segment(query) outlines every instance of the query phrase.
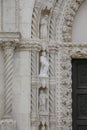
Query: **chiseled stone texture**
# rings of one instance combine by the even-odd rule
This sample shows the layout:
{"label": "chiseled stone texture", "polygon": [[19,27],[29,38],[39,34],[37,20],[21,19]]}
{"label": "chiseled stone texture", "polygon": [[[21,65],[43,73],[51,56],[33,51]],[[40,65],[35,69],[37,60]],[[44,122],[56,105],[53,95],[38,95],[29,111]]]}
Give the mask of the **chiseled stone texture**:
{"label": "chiseled stone texture", "polygon": [[[0,0],[0,32],[4,32],[0,34],[0,41],[7,42],[7,43],[12,42],[17,42],[17,44],[13,51],[13,60],[12,58],[13,64],[13,76],[12,101],[12,119],[10,120],[5,119],[5,123],[8,125],[10,121],[17,123],[17,130],[40,130],[44,129],[45,121],[49,130],[72,130],[72,110],[71,106],[72,102],[71,93],[72,93],[71,67],[72,67],[71,62],[72,57],[75,58],[87,58],[87,43],[72,43],[72,29],[76,14],[79,8],[85,0],[54,0],[54,2],[52,10],[45,10],[44,6],[42,11],[42,6],[39,2],[42,0],[37,0],[36,4],[34,0]],[[41,114],[38,110],[40,89],[43,89],[39,80],[40,60],[40,56],[45,47],[49,64],[49,76],[47,79],[47,96],[49,97],[47,105],[48,105],[48,115]],[[4,113],[4,100],[5,96],[4,92],[5,82],[4,76],[5,72],[4,67],[4,58],[5,60],[3,49],[0,49],[0,120],[1,126],[4,120],[2,120]],[[47,28],[47,33],[48,37],[40,37],[41,19],[47,14],[48,16],[47,25],[45,31]],[[48,8],[50,4],[46,4],[53,1],[51,0],[43,0]],[[21,32],[19,34],[13,32]],[[33,40],[29,40],[31,36]],[[46,48],[43,44],[46,43]],[[21,33],[21,39],[19,38]],[[23,43],[25,45],[22,45],[22,41]],[[19,47],[21,43],[21,47]]]}

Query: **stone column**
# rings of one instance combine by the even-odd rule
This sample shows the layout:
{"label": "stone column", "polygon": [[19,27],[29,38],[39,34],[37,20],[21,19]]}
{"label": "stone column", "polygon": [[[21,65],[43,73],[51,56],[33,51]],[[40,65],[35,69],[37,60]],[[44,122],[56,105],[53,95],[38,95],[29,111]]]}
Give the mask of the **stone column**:
{"label": "stone column", "polygon": [[41,6],[39,2],[36,2],[34,8],[32,16],[32,20],[31,31],[31,37],[34,38],[38,38],[39,36],[39,23],[40,15],[41,7],[39,6]]}
{"label": "stone column", "polygon": [[31,71],[32,79],[31,94],[31,120],[32,130],[34,129],[35,130],[36,127],[36,130],[38,129],[38,122],[37,124],[38,118],[38,90],[39,86],[38,85],[39,81],[38,77],[39,71],[39,55],[40,47],[38,43],[36,41],[35,45],[33,42],[32,46],[31,61],[31,67],[32,73]]}
{"label": "stone column", "polygon": [[49,33],[49,37],[51,40],[55,40],[56,34],[56,25],[55,27],[56,23],[58,13],[57,15],[57,12],[59,12],[55,9],[52,15],[50,22],[49,31],[50,29]]}
{"label": "stone column", "polygon": [[4,109],[4,113],[8,118],[9,114],[11,117],[12,107],[12,95],[13,81],[13,57],[14,53],[15,43],[11,42],[9,43],[5,43],[3,47],[4,51],[4,65],[5,69],[4,67],[5,71],[4,74],[5,72],[5,96]]}
{"label": "stone column", "polygon": [[16,45],[15,42],[11,41],[7,41],[9,42],[4,42],[2,45],[4,53],[4,114],[3,118],[0,122],[0,124],[1,130],[12,130],[16,128],[16,122],[13,120],[12,115],[12,105],[13,97],[12,99],[13,95],[12,93],[13,85],[13,62],[14,58],[13,60],[15,45]]}
{"label": "stone column", "polygon": [[49,107],[50,121],[50,129],[53,130],[51,129],[56,129],[56,124],[55,126],[56,120],[56,108],[55,110],[56,104],[55,99],[56,85],[56,55],[57,47],[54,43],[53,45],[49,45],[49,81],[50,79],[49,83],[50,81],[49,86]]}

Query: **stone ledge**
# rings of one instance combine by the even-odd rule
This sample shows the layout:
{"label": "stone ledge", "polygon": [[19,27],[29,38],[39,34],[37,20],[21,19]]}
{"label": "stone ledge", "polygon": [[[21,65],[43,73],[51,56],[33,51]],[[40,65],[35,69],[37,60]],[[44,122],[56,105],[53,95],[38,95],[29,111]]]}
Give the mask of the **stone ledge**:
{"label": "stone ledge", "polygon": [[20,32],[0,32],[0,41],[19,41],[20,40],[21,36]]}

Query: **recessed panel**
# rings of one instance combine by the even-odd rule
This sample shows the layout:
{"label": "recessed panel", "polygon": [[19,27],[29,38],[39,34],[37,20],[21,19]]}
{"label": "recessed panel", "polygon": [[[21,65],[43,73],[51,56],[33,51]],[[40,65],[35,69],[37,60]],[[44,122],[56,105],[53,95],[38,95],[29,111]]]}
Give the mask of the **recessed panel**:
{"label": "recessed panel", "polygon": [[87,119],[87,95],[78,95],[77,101],[78,100],[77,102],[79,103],[77,103],[78,107],[77,106],[78,110],[77,108],[78,115],[78,119]]}
{"label": "recessed panel", "polygon": [[87,130],[87,126],[79,126],[79,130]]}
{"label": "recessed panel", "polygon": [[87,65],[81,64],[83,65],[79,65],[78,68],[78,80],[77,83],[78,81],[78,86],[76,87],[83,88],[87,88]]}

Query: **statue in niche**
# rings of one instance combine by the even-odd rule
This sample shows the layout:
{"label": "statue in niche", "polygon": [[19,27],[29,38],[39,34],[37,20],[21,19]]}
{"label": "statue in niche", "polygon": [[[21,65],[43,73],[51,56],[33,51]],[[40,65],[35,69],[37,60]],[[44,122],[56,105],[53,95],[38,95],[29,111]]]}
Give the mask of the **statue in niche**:
{"label": "statue in niche", "polygon": [[48,98],[46,94],[43,90],[40,91],[39,102],[39,112],[42,113],[46,113],[47,111],[47,100]]}
{"label": "statue in niche", "polygon": [[40,58],[41,67],[40,70],[40,77],[48,77],[48,72],[49,64],[46,56],[46,52],[44,51],[43,50],[42,55]]}
{"label": "statue in niche", "polygon": [[47,39],[48,37],[48,15],[46,15],[42,18],[41,22],[40,31],[40,38],[43,39]]}

